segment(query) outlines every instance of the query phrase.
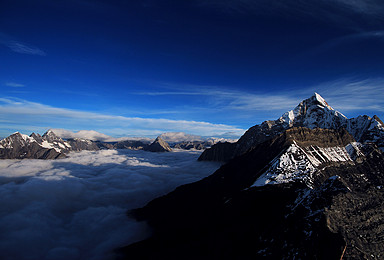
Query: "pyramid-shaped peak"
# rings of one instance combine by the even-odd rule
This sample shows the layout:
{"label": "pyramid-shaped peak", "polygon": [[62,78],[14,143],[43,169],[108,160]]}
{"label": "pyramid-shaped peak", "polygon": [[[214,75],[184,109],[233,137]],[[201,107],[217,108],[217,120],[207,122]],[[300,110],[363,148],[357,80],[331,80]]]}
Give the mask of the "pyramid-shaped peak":
{"label": "pyramid-shaped peak", "polygon": [[50,134],[54,134],[55,136],[55,134],[50,128],[45,134],[49,135]]}
{"label": "pyramid-shaped peak", "polygon": [[315,91],[311,98],[309,98],[309,100],[314,101],[315,101],[316,105],[320,105],[326,107],[331,110],[334,110],[325,100],[321,95],[316,92]]}
{"label": "pyramid-shaped peak", "polygon": [[161,137],[157,137],[155,141],[147,147],[146,146],[145,150],[153,152],[171,152],[172,150],[167,142],[162,139]]}
{"label": "pyramid-shaped peak", "polygon": [[62,139],[55,134],[50,128],[46,133],[43,134],[42,138],[47,141],[49,142],[58,141],[62,141]]}
{"label": "pyramid-shaped peak", "polygon": [[57,137],[57,135],[50,129],[42,135],[44,136],[42,137],[46,136]]}

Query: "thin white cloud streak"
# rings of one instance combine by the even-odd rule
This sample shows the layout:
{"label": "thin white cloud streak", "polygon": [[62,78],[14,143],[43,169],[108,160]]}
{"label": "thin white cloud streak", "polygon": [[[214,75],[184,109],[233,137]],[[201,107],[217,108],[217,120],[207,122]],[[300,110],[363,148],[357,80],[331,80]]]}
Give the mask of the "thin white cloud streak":
{"label": "thin white cloud streak", "polygon": [[6,86],[16,88],[21,88],[26,86],[23,84],[12,82],[7,82],[3,84]]}
{"label": "thin white cloud streak", "polygon": [[149,141],[153,140],[153,139],[141,137],[128,137],[114,138],[108,135],[92,130],[80,130],[76,132],[64,129],[51,129],[56,135],[64,139],[71,139],[78,138],[91,140],[98,141],[111,142],[129,140],[138,140]]}
{"label": "thin white cloud streak", "polygon": [[365,111],[374,112],[376,111],[382,113],[384,112],[384,78],[366,79],[362,80],[352,79],[347,78],[323,83],[313,87],[309,90],[316,91],[323,95],[329,104],[341,112],[346,111],[348,112],[353,111]]}
{"label": "thin white cloud streak", "polygon": [[42,56],[47,56],[46,52],[38,48],[22,42],[15,40],[11,37],[10,36],[0,32],[0,44],[5,46],[7,47],[14,52],[24,54]]}
{"label": "thin white cloud streak", "polygon": [[42,56],[46,56],[46,53],[42,50],[38,48],[32,46],[28,46],[25,44],[19,42],[13,41],[11,41],[6,44],[11,50],[17,53],[25,54]]}
{"label": "thin white cloud streak", "polygon": [[335,48],[345,45],[351,44],[359,41],[370,40],[379,40],[383,41],[384,39],[384,31],[369,31],[367,32],[363,32],[346,35],[339,37],[333,39],[325,42],[300,54],[300,56],[296,58],[304,57],[308,60],[308,56],[314,56],[319,55],[332,49]]}
{"label": "thin white cloud streak", "polygon": [[352,15],[359,15],[359,16],[372,21],[380,20],[384,20],[384,5],[382,1],[378,0],[310,0],[306,1],[288,0],[275,0],[273,1],[263,0],[200,0],[196,2],[203,8],[211,8],[216,10],[220,10],[225,13],[241,13],[276,13],[280,15],[285,15],[300,19],[302,16],[323,21],[323,22],[335,24],[339,26],[349,26],[347,27],[357,26],[356,18]]}
{"label": "thin white cloud streak", "polygon": [[36,125],[46,125],[50,128],[65,128],[61,125],[73,126],[72,130],[77,129],[90,129],[109,134],[110,129],[124,129],[121,134],[139,136],[150,133],[151,136],[165,132],[178,132],[180,131],[198,135],[204,135],[219,136],[228,132],[232,132],[237,135],[241,135],[245,130],[233,126],[222,124],[215,124],[207,122],[180,120],[175,120],[160,118],[150,118],[128,117],[89,112],[60,108],[53,107],[34,102],[30,102],[25,100],[5,98],[0,98],[0,122],[8,122],[8,124],[21,125],[31,124]]}
{"label": "thin white cloud streak", "polygon": [[[368,16],[374,15],[372,16],[383,16],[383,12],[384,6],[382,1],[378,0],[332,0],[343,5],[347,7],[357,13],[361,13]],[[327,2],[331,2],[333,1],[329,1]]]}
{"label": "thin white cloud streak", "polygon": [[[292,109],[304,99],[309,98],[315,91],[324,96],[328,102],[341,112],[345,111],[350,112],[357,111],[355,112],[373,111],[384,112],[384,79],[378,78],[360,80],[343,78],[337,80],[323,83],[305,88],[299,89],[281,90],[279,94],[263,93],[255,93],[244,91],[231,90],[224,87],[189,85],[166,84],[166,86],[173,89],[173,91],[155,92],[140,93],[144,95],[184,95],[188,96],[193,95],[204,97],[208,99],[207,106],[218,111],[245,114],[276,114],[283,113]],[[384,33],[380,32],[370,32],[372,33],[356,34],[350,38],[371,37],[383,37]],[[185,88],[194,90],[189,92],[183,92]]]}
{"label": "thin white cloud streak", "polygon": [[[154,96],[171,95],[200,96],[208,98],[207,105],[219,111],[222,110],[232,110],[253,111],[251,112],[259,111],[272,110],[279,111],[283,109],[287,109],[297,104],[300,99],[294,94],[290,94],[282,91],[281,94],[259,93],[253,93],[249,91],[239,91],[223,87],[195,85],[187,84],[180,85],[167,83],[166,86],[175,89],[175,91],[153,92],[146,92],[138,93],[136,94]],[[183,90],[184,89],[193,89],[193,91],[186,92],[184,91],[177,91],[177,89]]]}
{"label": "thin white cloud streak", "polygon": [[196,161],[200,152],[179,151],[161,154],[141,151],[119,150],[104,150],[95,152],[86,151],[70,154],[70,158],[59,160],[0,160],[0,250],[2,259],[73,259],[114,259],[113,250],[141,239],[148,235],[148,229],[144,223],[139,223],[127,217],[126,210],[144,206],[147,202],[172,190],[180,185],[198,180],[209,175],[218,168],[220,164]]}
{"label": "thin white cloud streak", "polygon": [[109,141],[114,138],[112,138],[112,137],[96,131],[92,130],[81,130],[77,132],[69,131],[71,130],[61,129],[51,129],[56,135],[62,138],[67,139],[71,139],[78,138],[91,140],[98,141],[96,140],[103,141]]}
{"label": "thin white cloud streak", "polygon": [[378,0],[310,0],[306,1],[288,0],[277,0],[273,1],[261,0],[200,0],[199,2],[201,6],[209,6],[219,8],[225,11],[240,12],[240,13],[252,11],[256,11],[260,12],[265,11],[265,8],[272,9],[276,9],[276,11],[284,10],[285,11],[290,10],[303,13],[312,14],[316,13],[316,11],[331,12],[332,9],[326,10],[327,7],[333,7],[344,12],[350,11],[351,12],[363,14],[368,16],[375,15],[383,15],[382,11],[384,8],[382,1]]}

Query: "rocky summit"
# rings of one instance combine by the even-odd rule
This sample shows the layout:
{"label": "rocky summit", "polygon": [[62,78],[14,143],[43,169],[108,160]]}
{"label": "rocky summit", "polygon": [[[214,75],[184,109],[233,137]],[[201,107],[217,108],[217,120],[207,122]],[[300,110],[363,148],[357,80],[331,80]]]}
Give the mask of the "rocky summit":
{"label": "rocky summit", "polygon": [[345,128],[359,143],[374,143],[384,150],[384,125],[380,119],[376,116],[370,117],[365,115],[354,118],[348,119],[341,113],[333,109],[319,94],[316,93],[308,99],[302,101],[296,108],[285,113],[279,119],[266,121],[259,125],[256,125],[247,130],[245,134],[235,143],[220,143],[215,145],[208,149],[200,156],[199,160],[223,161],[227,161],[235,157],[243,154],[257,145],[280,134],[286,130],[293,127],[304,127],[312,129],[318,128],[329,129],[336,129]]}
{"label": "rocky summit", "polygon": [[156,152],[171,152],[172,150],[167,142],[165,142],[162,138],[158,137],[157,137],[155,141],[148,146],[144,148],[145,151]]}
{"label": "rocky summit", "polygon": [[229,161],[211,175],[197,182],[181,186],[172,192],[148,203],[145,207],[128,212],[138,220],[147,222],[152,229],[151,237],[118,250],[122,259],[347,259],[384,259],[384,156],[382,152],[383,124],[377,117],[360,116],[354,119],[348,119],[334,109],[319,95],[315,94],[275,121],[267,121],[251,128],[234,144],[220,144],[209,150],[214,159]]}

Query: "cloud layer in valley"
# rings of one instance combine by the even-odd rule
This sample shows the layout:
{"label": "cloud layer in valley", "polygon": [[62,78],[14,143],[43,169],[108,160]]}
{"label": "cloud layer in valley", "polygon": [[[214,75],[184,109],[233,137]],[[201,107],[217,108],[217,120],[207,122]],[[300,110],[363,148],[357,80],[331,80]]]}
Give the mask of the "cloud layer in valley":
{"label": "cloud layer in valley", "polygon": [[201,162],[196,161],[199,151],[182,151],[160,154],[141,151],[121,150],[104,150],[95,152],[85,151],[78,153],[71,153],[69,158],[58,160],[0,160],[0,246],[1,259],[113,259],[114,255],[112,250],[146,237],[149,231],[144,223],[138,223],[126,216],[127,210],[143,206],[152,199],[168,192],[180,185],[198,180],[212,173],[219,165],[215,163]]}

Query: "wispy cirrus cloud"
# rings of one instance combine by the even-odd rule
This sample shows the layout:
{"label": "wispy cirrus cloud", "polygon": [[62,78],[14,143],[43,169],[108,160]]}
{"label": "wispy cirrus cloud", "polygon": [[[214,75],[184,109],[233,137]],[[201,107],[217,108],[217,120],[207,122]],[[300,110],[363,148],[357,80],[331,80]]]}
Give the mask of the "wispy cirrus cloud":
{"label": "wispy cirrus cloud", "polygon": [[[287,109],[295,105],[301,98],[292,93],[282,91],[278,94],[262,92],[243,91],[223,86],[216,86],[170,83],[159,83],[158,85],[164,86],[165,91],[140,92],[135,94],[154,96],[167,96],[171,95],[184,96],[198,96],[203,97],[207,100],[205,105],[211,109],[222,110],[231,110],[248,111],[252,113],[256,111],[275,110],[279,111],[283,109]],[[185,89],[190,89],[190,91],[185,91]]]}
{"label": "wispy cirrus cloud", "polygon": [[[356,112],[355,116],[361,114],[374,112],[379,113],[384,112],[384,78],[360,79],[343,78],[326,82],[304,88],[296,89],[282,89],[278,93],[242,91],[225,87],[184,84],[163,83],[164,91],[144,92],[137,94],[156,96],[160,98],[164,95],[178,95],[182,98],[190,98],[190,96],[196,96],[206,100],[205,106],[205,110],[212,110],[233,116],[242,117],[257,115],[264,116],[264,120],[273,119],[287,111],[292,109],[304,99],[308,98],[316,92],[324,96],[328,102],[338,110],[352,113]],[[190,89],[187,93],[184,89]]]}
{"label": "wispy cirrus cloud", "polygon": [[201,121],[176,120],[161,118],[129,117],[77,110],[63,108],[59,108],[25,100],[10,98],[0,98],[0,121],[1,127],[0,131],[5,131],[8,129],[25,129],[29,127],[30,131],[34,131],[33,126],[52,128],[61,128],[74,130],[79,129],[88,129],[93,130],[117,137],[120,136],[148,136],[152,137],[165,132],[186,132],[192,134],[208,136],[220,136],[230,133],[234,136],[240,136],[244,131],[244,129],[229,125],[221,124],[217,124]]}
{"label": "wispy cirrus cloud", "polygon": [[6,44],[12,51],[23,54],[35,55],[42,56],[46,56],[46,53],[42,50],[36,47],[26,45],[26,44],[14,41],[11,41]]}
{"label": "wispy cirrus cloud", "polygon": [[46,52],[34,46],[18,41],[14,39],[10,36],[6,34],[2,33],[0,33],[0,44],[7,47],[14,52],[24,54],[42,56],[47,56]]}
{"label": "wispy cirrus cloud", "polygon": [[378,31],[369,31],[350,34],[331,39],[303,52],[297,57],[295,58],[300,58],[305,57],[319,55],[335,48],[348,44],[356,43],[360,41],[371,40],[378,40],[383,41],[384,39],[384,33],[383,29]]}
{"label": "wispy cirrus cloud", "polygon": [[25,87],[25,85],[23,84],[18,83],[14,82],[5,82],[4,85],[9,87],[18,88]]}
{"label": "wispy cirrus cloud", "polygon": [[356,24],[355,17],[350,17],[356,15],[373,21],[378,20],[384,20],[384,2],[377,0],[310,0],[306,1],[288,0],[276,0],[272,1],[266,0],[198,0],[197,3],[202,7],[215,9],[227,13],[263,13],[267,12],[272,13],[276,13],[298,18],[303,16],[312,18],[326,22],[345,26],[346,25]]}
{"label": "wispy cirrus cloud", "polygon": [[[360,13],[366,15],[384,15],[380,12],[384,9],[383,2],[379,0],[309,0],[305,1],[289,0],[274,0],[276,1],[260,0],[255,1],[253,0],[198,0],[197,2],[202,6],[209,6],[219,8],[223,10],[240,12],[251,11],[262,11],[266,8],[273,9],[277,11],[286,10],[284,11],[290,10],[293,12],[299,12],[311,14],[315,11],[324,10],[328,8],[328,12],[335,11],[344,8],[343,12],[351,12]],[[333,6],[333,8],[329,8],[329,7]]]}
{"label": "wispy cirrus cloud", "polygon": [[351,78],[344,78],[332,81],[325,82],[309,89],[312,91],[317,91],[322,94],[333,107],[338,110],[350,112],[357,111],[362,111],[380,113],[384,113],[384,78],[355,79]]}

